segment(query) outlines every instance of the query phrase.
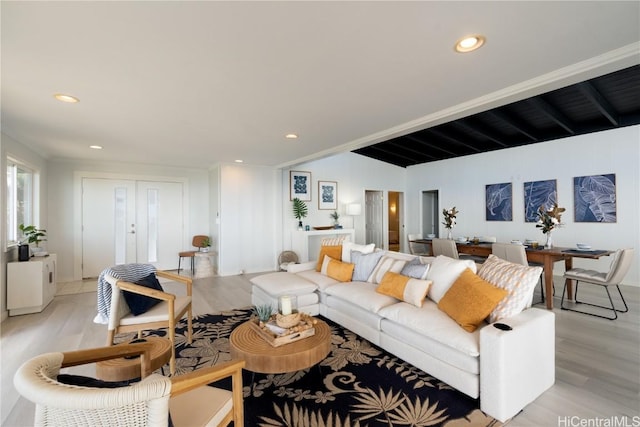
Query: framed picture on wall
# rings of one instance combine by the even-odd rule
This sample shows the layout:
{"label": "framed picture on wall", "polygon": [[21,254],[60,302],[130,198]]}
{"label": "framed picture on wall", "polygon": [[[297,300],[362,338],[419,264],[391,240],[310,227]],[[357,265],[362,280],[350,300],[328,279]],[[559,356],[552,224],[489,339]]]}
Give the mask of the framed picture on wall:
{"label": "framed picture on wall", "polygon": [[311,172],[299,171],[290,171],[290,200],[293,200],[294,198],[298,198],[303,201],[311,201]]}
{"label": "framed picture on wall", "polygon": [[538,214],[539,207],[544,206],[546,210],[552,209],[557,202],[557,184],[556,180],[546,180],[544,181],[539,181],[525,182],[524,185],[525,222],[538,222]]}
{"label": "framed picture on wall", "polygon": [[617,222],[616,185],[616,181],[615,174],[607,174],[603,175],[594,175],[590,176],[574,177],[573,187],[574,187],[574,215],[575,222],[592,222],[613,223]]}
{"label": "framed picture on wall", "polygon": [[486,185],[485,195],[486,221],[513,221],[512,202],[512,183],[501,183],[497,184]]}
{"label": "framed picture on wall", "polygon": [[323,210],[337,210],[337,182],[331,181],[318,181],[318,209]]}

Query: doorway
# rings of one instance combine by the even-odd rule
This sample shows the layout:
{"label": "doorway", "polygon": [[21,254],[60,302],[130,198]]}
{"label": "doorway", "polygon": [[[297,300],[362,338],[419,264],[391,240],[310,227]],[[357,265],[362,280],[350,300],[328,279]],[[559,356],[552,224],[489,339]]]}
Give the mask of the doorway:
{"label": "doorway", "polygon": [[388,194],[388,238],[389,250],[394,251],[400,251],[403,238],[404,225],[402,219],[404,215],[403,212],[403,193],[390,191]]}
{"label": "doorway", "polygon": [[183,182],[172,182],[82,177],[81,208],[82,278],[97,277],[105,267],[119,264],[140,262],[153,264],[156,268],[169,270],[177,268],[177,253],[182,247],[184,229]]}
{"label": "doorway", "polygon": [[384,212],[383,208],[384,200],[382,191],[365,190],[365,243],[367,244],[374,243],[376,248],[384,248],[383,244],[384,244],[383,232],[384,228]]}
{"label": "doorway", "polygon": [[439,191],[437,190],[422,191],[422,232],[424,238],[429,234],[433,234],[437,237],[439,237],[439,226],[438,222],[439,214]]}

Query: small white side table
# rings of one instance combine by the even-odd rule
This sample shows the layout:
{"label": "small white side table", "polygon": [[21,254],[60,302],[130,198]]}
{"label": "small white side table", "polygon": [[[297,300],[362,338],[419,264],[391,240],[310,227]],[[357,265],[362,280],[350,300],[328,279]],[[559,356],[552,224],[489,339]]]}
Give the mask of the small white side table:
{"label": "small white side table", "polygon": [[211,259],[218,254],[214,251],[207,252],[197,252],[195,255],[195,270],[193,278],[197,278],[210,277],[215,275],[215,270]]}

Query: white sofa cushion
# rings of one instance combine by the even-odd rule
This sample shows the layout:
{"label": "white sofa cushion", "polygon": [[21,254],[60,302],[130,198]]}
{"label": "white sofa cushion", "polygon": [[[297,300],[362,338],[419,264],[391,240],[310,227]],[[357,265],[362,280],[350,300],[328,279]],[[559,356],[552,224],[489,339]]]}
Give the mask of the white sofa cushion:
{"label": "white sofa cushion", "polygon": [[438,255],[431,263],[425,279],[431,280],[432,284],[429,289],[428,297],[435,302],[438,302],[466,268],[470,268],[474,274],[477,270],[476,263],[472,260],[458,260],[442,255]]}
{"label": "white sofa cushion", "polygon": [[267,293],[267,294],[275,296],[287,294],[294,295],[301,295],[314,292],[317,288],[316,284],[297,274],[293,274],[286,272],[275,272],[254,277],[249,280],[254,284],[259,287]]}
{"label": "white sofa cushion", "polygon": [[[421,308],[402,302],[387,306],[379,310],[377,314],[384,318],[416,332],[421,335],[442,343],[469,356],[476,357],[480,355],[479,342],[479,329],[472,333],[467,332],[445,313],[440,310],[434,302],[426,300]],[[410,341],[417,347],[421,346],[420,342]],[[429,352],[428,347],[424,350]]]}
{"label": "white sofa cushion", "polygon": [[380,294],[376,292],[376,284],[364,282],[349,282],[347,283],[339,283],[328,287],[324,290],[328,295],[332,295],[371,312],[376,313],[382,308],[397,303],[396,299],[390,296]]}
{"label": "white sofa cushion", "polygon": [[314,270],[308,270],[297,273],[297,275],[315,284],[322,293],[327,287],[335,284],[340,282],[332,278]]}

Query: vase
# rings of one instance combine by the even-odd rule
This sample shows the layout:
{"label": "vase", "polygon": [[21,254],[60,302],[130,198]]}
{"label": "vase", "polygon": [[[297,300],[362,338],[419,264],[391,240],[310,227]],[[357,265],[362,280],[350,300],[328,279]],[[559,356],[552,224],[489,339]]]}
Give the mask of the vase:
{"label": "vase", "polygon": [[451,240],[453,239],[452,234],[452,230],[450,229],[446,229],[448,230],[447,233],[447,239]]}
{"label": "vase", "polygon": [[301,220],[298,223],[298,230],[304,230],[303,224]]}
{"label": "vase", "polygon": [[546,249],[550,249],[553,247],[552,232],[550,229],[546,234],[546,241],[544,247]]}

